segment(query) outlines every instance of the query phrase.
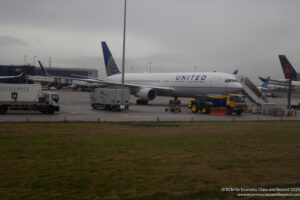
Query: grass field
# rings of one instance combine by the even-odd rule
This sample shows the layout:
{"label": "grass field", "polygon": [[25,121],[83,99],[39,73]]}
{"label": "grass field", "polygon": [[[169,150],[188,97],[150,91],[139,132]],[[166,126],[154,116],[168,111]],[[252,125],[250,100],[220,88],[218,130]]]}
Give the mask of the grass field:
{"label": "grass field", "polygon": [[234,193],[221,192],[222,187],[232,187],[254,188],[263,187],[300,187],[300,121],[277,121],[275,122],[203,122],[185,123],[179,122],[159,123],[149,122],[103,123],[0,123],[0,199],[84,199],[88,200],[101,199],[228,199],[237,198]]}

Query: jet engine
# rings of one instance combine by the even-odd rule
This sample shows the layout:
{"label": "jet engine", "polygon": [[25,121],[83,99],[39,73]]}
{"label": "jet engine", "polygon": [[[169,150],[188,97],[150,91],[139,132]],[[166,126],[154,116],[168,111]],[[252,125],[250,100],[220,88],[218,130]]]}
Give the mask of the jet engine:
{"label": "jet engine", "polygon": [[157,93],[155,89],[149,88],[143,88],[139,90],[135,95],[137,97],[141,99],[146,101],[151,100],[153,100],[157,95]]}

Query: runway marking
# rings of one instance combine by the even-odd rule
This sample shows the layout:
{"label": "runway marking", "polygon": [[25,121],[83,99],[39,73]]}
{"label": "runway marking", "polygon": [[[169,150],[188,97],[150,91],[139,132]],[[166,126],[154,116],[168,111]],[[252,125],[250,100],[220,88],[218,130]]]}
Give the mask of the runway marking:
{"label": "runway marking", "polygon": [[59,113],[65,116],[68,116],[77,114],[79,112],[68,112],[64,113]]}
{"label": "runway marking", "polygon": [[133,118],[148,117],[154,117],[152,118],[161,117],[166,117],[171,118],[172,117],[173,118],[178,117],[176,118],[181,117],[192,117],[188,115],[183,115],[177,116],[173,115],[175,116],[165,115],[154,115],[144,116],[146,115],[142,116],[127,116],[129,115],[125,116],[127,115],[123,115],[120,117]]}

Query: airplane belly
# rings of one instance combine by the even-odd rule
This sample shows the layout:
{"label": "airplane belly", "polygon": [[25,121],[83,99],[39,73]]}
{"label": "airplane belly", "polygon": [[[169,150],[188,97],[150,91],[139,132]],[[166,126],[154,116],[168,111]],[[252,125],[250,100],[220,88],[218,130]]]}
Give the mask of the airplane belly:
{"label": "airplane belly", "polygon": [[196,88],[186,87],[175,87],[175,90],[172,92],[162,92],[158,93],[158,96],[168,96],[187,97],[194,97],[198,95],[219,94],[222,95],[222,94],[226,94],[238,92],[240,91],[239,89],[222,87],[201,87]]}

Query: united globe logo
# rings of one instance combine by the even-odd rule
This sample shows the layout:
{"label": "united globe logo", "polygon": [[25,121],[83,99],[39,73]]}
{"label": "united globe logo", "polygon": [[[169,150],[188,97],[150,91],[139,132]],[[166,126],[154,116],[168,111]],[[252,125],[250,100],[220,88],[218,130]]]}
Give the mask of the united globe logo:
{"label": "united globe logo", "polygon": [[120,72],[113,58],[114,57],[110,57],[107,64],[107,75],[109,76],[111,75],[120,73]]}

